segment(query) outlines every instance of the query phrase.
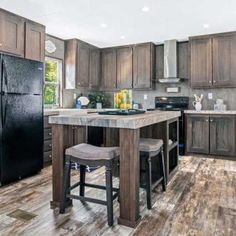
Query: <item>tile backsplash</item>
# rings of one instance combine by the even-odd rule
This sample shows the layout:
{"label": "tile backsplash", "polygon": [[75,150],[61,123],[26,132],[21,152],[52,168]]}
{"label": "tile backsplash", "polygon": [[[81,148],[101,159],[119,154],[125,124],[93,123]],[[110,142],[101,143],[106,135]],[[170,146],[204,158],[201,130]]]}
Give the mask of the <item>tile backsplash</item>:
{"label": "tile backsplash", "polygon": [[[156,83],[156,90],[146,91],[133,91],[133,101],[137,103],[141,103],[144,109],[151,108],[155,108],[155,96],[190,96],[190,104],[189,109],[193,109],[192,103],[193,101],[193,95],[195,94],[199,95],[202,94],[204,95],[203,102],[203,108],[204,110],[208,109],[213,110],[216,99],[220,98],[224,100],[228,110],[236,110],[236,88],[230,88],[208,89],[191,89],[187,80],[178,84],[162,84]],[[68,108],[74,107],[75,101],[74,96],[74,92],[77,96],[80,94],[86,95],[89,93],[86,89],[80,90],[63,90],[63,107]],[[167,87],[180,87],[180,93],[167,93],[166,90]],[[110,100],[111,105],[113,108],[113,92],[106,92],[106,93]],[[208,98],[208,93],[212,93],[213,97],[212,100]],[[144,95],[147,95],[147,99],[144,101]]]}

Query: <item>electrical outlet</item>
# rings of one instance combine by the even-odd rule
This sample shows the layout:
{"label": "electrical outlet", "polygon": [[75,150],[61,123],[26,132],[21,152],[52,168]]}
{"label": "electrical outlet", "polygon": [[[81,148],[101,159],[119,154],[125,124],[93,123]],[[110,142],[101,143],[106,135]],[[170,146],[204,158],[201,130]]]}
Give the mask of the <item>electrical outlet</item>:
{"label": "electrical outlet", "polygon": [[144,94],[144,100],[147,100],[148,99],[148,95],[146,94]]}
{"label": "electrical outlet", "polygon": [[213,99],[213,94],[212,93],[208,93],[208,99],[211,100]]}
{"label": "electrical outlet", "polygon": [[74,99],[78,98],[77,97],[76,93],[74,93],[73,96]]}

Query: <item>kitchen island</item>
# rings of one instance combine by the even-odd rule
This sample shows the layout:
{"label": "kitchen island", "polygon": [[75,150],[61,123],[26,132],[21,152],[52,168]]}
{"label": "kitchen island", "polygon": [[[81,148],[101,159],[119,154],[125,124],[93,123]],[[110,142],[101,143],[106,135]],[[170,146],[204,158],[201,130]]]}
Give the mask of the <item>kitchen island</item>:
{"label": "kitchen island", "polygon": [[[120,216],[117,223],[131,227],[135,227],[141,218],[139,212],[139,177],[140,173],[139,152],[139,140],[142,128],[148,128],[142,131],[142,137],[146,137],[163,138],[165,153],[174,148],[178,149],[178,118],[181,114],[177,111],[152,111],[143,114],[128,116],[107,115],[91,114],[82,114],[64,115],[50,116],[49,121],[52,125],[52,154],[53,176],[53,196],[51,206],[55,207],[59,206],[61,193],[63,172],[64,156],[65,149],[71,146],[87,141],[87,127],[90,126],[101,127],[115,129],[119,129],[120,162]],[[174,134],[170,134],[176,139],[169,146],[169,124],[175,124]],[[68,206],[72,204],[68,201]],[[176,165],[179,164],[177,160]],[[158,126],[162,123],[161,127]]]}

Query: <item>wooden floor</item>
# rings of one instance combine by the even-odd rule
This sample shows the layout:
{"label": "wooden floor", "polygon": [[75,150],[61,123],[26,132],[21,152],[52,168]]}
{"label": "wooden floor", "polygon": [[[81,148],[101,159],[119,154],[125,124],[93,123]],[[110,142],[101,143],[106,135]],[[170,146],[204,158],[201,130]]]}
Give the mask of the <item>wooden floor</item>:
{"label": "wooden floor", "polygon": [[[178,172],[168,186],[167,191],[163,194],[159,188],[153,195],[156,201],[153,209],[149,211],[145,209],[145,194],[141,189],[140,193],[142,221],[135,230],[124,226],[117,225],[117,219],[119,210],[119,206],[116,200],[114,207],[115,211],[115,225],[111,228],[108,227],[106,221],[106,207],[97,205],[91,203],[84,205],[79,201],[74,201],[74,207],[67,210],[66,214],[62,215],[57,214],[59,209],[51,210],[49,204],[51,197],[51,167],[46,167],[40,175],[25,179],[12,185],[0,188],[0,235],[3,236],[27,235],[31,236],[70,235],[93,235],[138,235],[142,236],[151,235],[182,235],[202,235],[206,236],[215,235],[236,235],[236,162],[188,156],[181,158],[180,166]],[[17,220],[6,215],[17,209],[21,209],[37,215],[34,219],[27,221]],[[104,180],[103,169],[99,169],[87,175],[89,181],[101,184]],[[87,189],[86,194],[90,196],[96,195],[100,197],[105,197],[105,193],[101,190],[95,190]],[[78,178],[78,173],[74,171],[73,182]],[[116,186],[118,182],[116,178],[115,182]]]}

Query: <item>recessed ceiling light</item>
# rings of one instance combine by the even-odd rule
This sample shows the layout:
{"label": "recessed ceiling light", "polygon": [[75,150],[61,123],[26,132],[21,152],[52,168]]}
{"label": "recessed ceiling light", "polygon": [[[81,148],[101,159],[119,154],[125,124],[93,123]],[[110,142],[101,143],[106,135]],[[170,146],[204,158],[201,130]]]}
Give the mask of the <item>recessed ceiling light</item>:
{"label": "recessed ceiling light", "polygon": [[150,10],[149,7],[145,6],[142,8],[143,13],[144,12],[148,12]]}
{"label": "recessed ceiling light", "polygon": [[205,23],[204,25],[203,23],[203,28],[209,28],[210,26],[210,24]]}
{"label": "recessed ceiling light", "polygon": [[99,27],[103,28],[107,28],[107,24],[103,23],[99,25],[101,26]]}
{"label": "recessed ceiling light", "polygon": [[125,39],[125,36],[123,35],[119,38],[121,39]]}

